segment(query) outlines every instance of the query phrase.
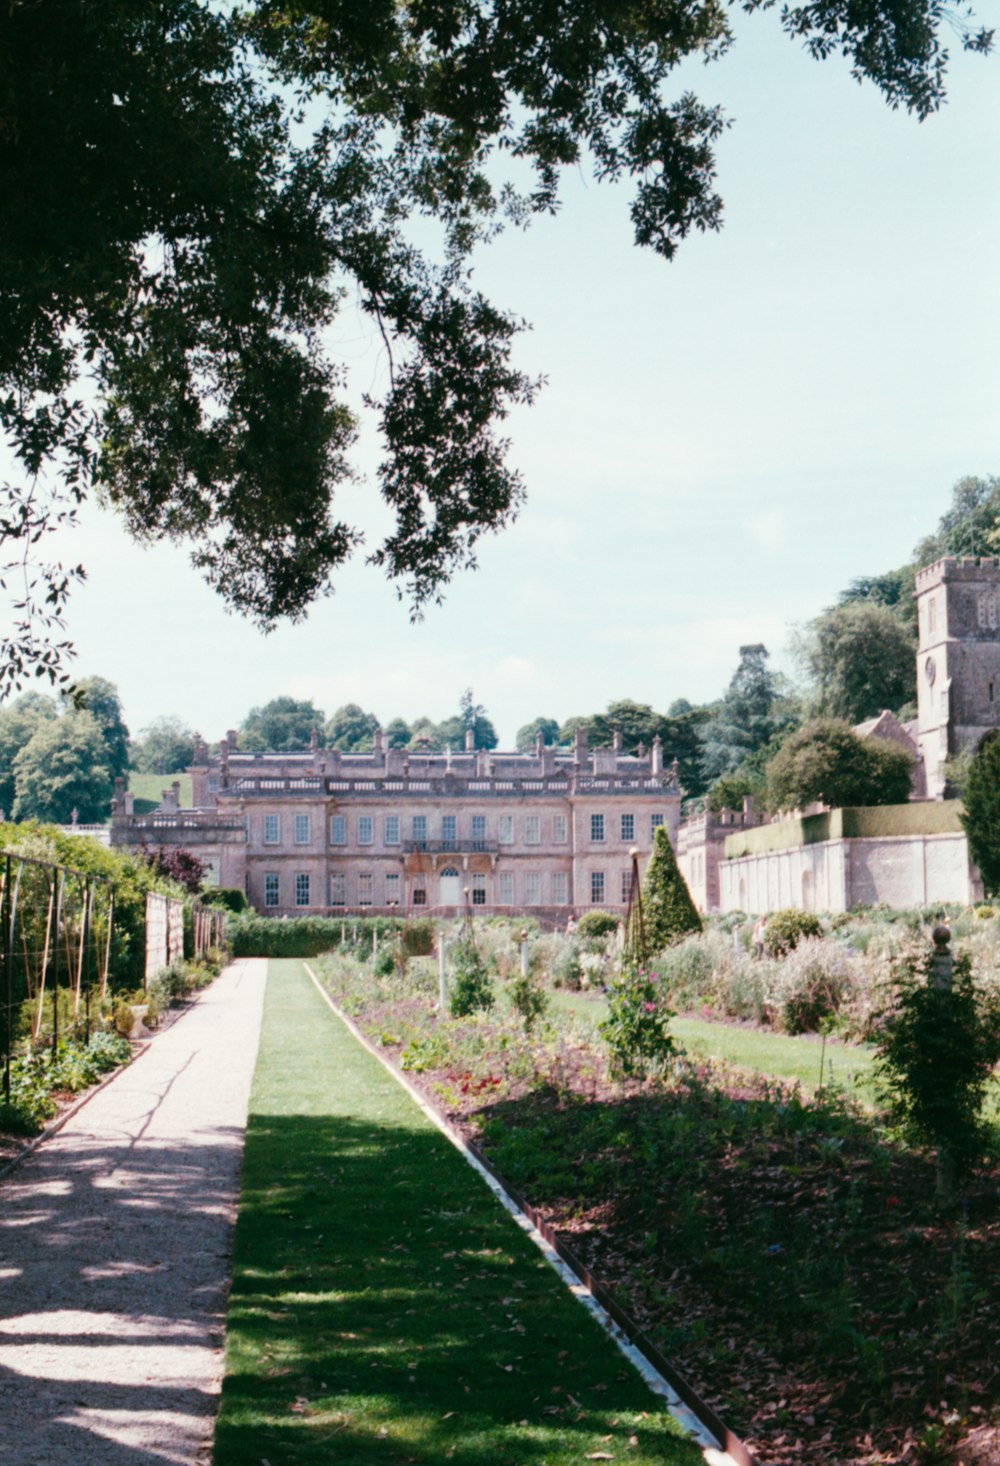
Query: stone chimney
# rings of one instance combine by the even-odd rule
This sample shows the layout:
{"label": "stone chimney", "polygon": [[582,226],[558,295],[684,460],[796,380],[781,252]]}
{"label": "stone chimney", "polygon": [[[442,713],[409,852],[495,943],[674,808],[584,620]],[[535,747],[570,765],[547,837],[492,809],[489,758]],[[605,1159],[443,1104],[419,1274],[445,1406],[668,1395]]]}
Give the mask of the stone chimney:
{"label": "stone chimney", "polygon": [[193,765],[200,767],[207,765],[208,759],[208,752],[207,747],[201,734],[195,733],[193,743]]}
{"label": "stone chimney", "polygon": [[545,739],[543,733],[539,730],[536,735],[535,746],[536,756],[540,759],[543,757],[545,748]]}
{"label": "stone chimney", "polygon": [[467,728],[465,732],[465,742],[464,746],[466,752],[475,752],[475,732],[474,728]]}
{"label": "stone chimney", "polygon": [[228,746],[229,753],[236,753],[238,748],[238,734],[237,730],[231,729],[227,730],[226,739]]}
{"label": "stone chimney", "polygon": [[313,727],[310,733],[310,742],[309,746],[311,751],[315,754],[319,749],[320,744],[319,737],[319,728]]}
{"label": "stone chimney", "polygon": [[175,779],[169,788],[161,791],[161,798],[160,809],[166,812],[176,812],[180,806],[180,784]]}
{"label": "stone chimney", "polygon": [[620,730],[614,730],[613,735],[612,747],[616,757],[621,756],[623,745],[623,740]]}
{"label": "stone chimney", "polygon": [[652,748],[651,773],[660,775],[663,771],[663,744],[661,736],[658,733],[654,738]]}
{"label": "stone chimney", "polygon": [[589,754],[588,739],[588,732],[586,727],[580,727],[575,731],[574,740],[574,757],[576,762],[581,765],[587,762]]}
{"label": "stone chimney", "polygon": [[229,754],[230,750],[229,737],[227,734],[227,738],[221,741],[219,747],[219,760],[220,764],[219,783],[220,788],[229,788]]}

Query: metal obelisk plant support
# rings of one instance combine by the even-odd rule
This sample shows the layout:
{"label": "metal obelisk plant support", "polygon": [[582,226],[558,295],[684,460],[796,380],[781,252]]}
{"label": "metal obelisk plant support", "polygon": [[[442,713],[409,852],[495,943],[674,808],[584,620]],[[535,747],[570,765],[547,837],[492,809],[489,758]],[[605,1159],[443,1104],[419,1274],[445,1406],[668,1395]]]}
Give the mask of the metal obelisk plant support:
{"label": "metal obelisk plant support", "polygon": [[630,850],[631,868],[628,901],[626,913],[622,965],[623,971],[639,972],[644,970],[648,961],[648,949],[643,914],[638,852],[636,848]]}

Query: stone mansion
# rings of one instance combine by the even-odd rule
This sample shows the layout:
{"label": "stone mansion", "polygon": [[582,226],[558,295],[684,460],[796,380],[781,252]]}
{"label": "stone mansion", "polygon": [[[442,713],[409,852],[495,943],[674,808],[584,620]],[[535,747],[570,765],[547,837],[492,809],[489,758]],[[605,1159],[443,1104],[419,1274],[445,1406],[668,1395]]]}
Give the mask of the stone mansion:
{"label": "stone mansion", "polygon": [[676,844],[681,798],[676,764],[665,767],[661,742],[627,756],[618,737],[613,748],[590,749],[582,730],[571,749],[536,745],[534,752],[465,751],[440,753],[390,749],[379,731],[371,752],[347,753],[320,748],[317,733],[308,752],[289,754],[240,754],[232,731],[213,753],[198,739],[192,766],[193,808],[180,809],[176,783],[156,814],[135,817],[131,797],[119,788],[111,821],[114,845],[183,845],[204,860],[218,884],[243,890],[256,910],[273,915],[457,913],[467,902],[481,914],[514,910],[531,912],[548,924],[562,923],[592,905],[615,910],[627,905],[633,848],[645,863],[657,827],[664,826]]}
{"label": "stone mansion", "polygon": [[661,742],[628,756],[620,744],[592,750],[582,729],[571,748],[536,746],[533,752],[393,750],[379,732],[369,753],[322,750],[316,733],[307,753],[240,754],[233,731],[213,753],[198,739],[192,768],[193,808],[181,809],[176,782],[155,814],[138,818],[123,785],[116,790],[111,835],[113,845],[182,846],[200,856],[219,885],[243,889],[254,907],[274,915],[421,912],[453,914],[469,904],[481,913],[525,910],[554,926],[594,905],[623,912],[627,902],[633,848],[645,865],[657,827],[666,827],[692,895],[701,910],[770,911],[789,904],[830,911],[883,901],[899,906],[978,899],[982,888],[970,863],[957,800],[946,800],[946,760],[1000,726],[1000,559],[958,560],[949,556],[917,572],[917,717],[904,725],[887,711],[856,728],[860,736],[890,739],[915,757],[911,805],[769,822],[752,809],[695,815],[682,825],[677,764],[666,764]]}

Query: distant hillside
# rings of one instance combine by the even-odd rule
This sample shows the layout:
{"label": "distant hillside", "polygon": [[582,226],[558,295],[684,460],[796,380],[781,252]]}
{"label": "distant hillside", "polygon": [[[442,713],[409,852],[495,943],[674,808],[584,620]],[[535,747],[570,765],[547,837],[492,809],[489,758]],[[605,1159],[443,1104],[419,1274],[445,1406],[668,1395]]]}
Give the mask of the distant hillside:
{"label": "distant hillside", "polygon": [[182,807],[190,807],[192,800],[192,780],[189,774],[144,774],[130,771],[128,778],[128,788],[135,796],[134,810],[136,814],[150,814],[160,806],[163,789],[168,789],[175,780],[180,783],[180,800]]}

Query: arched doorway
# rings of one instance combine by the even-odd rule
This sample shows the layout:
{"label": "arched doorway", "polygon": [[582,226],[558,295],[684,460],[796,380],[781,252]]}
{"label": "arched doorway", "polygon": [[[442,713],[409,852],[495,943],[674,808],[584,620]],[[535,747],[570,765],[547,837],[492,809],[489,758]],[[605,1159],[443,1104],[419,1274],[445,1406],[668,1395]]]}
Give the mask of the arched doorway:
{"label": "arched doorway", "polygon": [[439,904],[443,906],[460,906],[462,901],[461,876],[458,869],[452,866],[448,866],[441,870],[439,880]]}

